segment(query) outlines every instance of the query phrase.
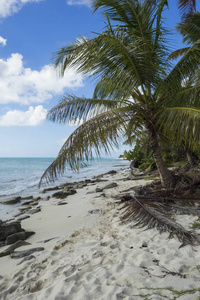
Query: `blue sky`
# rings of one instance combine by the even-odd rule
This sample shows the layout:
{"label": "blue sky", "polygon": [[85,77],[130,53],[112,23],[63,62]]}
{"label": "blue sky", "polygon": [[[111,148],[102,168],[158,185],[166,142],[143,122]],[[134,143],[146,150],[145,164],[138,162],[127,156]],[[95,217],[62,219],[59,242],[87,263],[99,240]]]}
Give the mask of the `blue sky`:
{"label": "blue sky", "polygon": [[[47,111],[58,103],[62,96],[66,93],[74,94],[80,96],[91,97],[93,92],[94,82],[80,74],[76,74],[74,70],[68,70],[63,79],[59,77],[52,65],[52,61],[53,53],[64,45],[71,42],[80,35],[94,36],[91,32],[100,32],[104,25],[103,17],[98,13],[93,14],[86,0],[0,0],[0,114],[0,139],[1,143],[0,152],[0,157],[55,157],[64,141],[73,131],[77,127],[60,125],[49,122],[45,118]],[[170,10],[165,12],[166,18],[166,23],[173,29],[179,18],[176,1],[172,0],[169,3]],[[175,34],[173,44],[174,48],[181,47],[181,37]]]}

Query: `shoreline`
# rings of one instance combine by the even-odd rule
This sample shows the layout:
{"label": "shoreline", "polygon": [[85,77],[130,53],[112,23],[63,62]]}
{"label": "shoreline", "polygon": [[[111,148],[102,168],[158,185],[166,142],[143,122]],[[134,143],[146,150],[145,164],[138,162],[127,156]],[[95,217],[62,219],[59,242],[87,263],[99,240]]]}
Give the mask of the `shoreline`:
{"label": "shoreline", "polygon": [[[11,259],[10,256],[0,257],[0,299],[16,299],[42,299],[72,299],[76,300],[89,299],[127,299],[131,300],[150,299],[177,299],[181,300],[192,299],[199,299],[200,295],[199,283],[200,279],[200,246],[193,247],[188,245],[180,249],[181,242],[173,238],[168,240],[168,233],[159,234],[157,229],[131,228],[131,224],[120,224],[120,210],[115,198],[123,191],[133,186],[146,184],[151,182],[143,179],[133,180],[125,180],[130,174],[130,170],[113,174],[105,175],[101,178],[109,181],[103,181],[91,183],[84,187],[77,189],[77,193],[62,200],[68,204],[58,205],[59,200],[51,197],[48,201],[40,200],[41,210],[27,219],[21,221],[22,227],[26,230],[32,230],[36,232],[25,241],[31,244],[16,249],[14,252],[22,251],[36,247],[43,247],[44,250],[20,259]],[[194,216],[182,216],[178,215],[177,219],[188,227],[190,223],[196,219]],[[118,184],[112,188],[104,189],[110,183]],[[1,252],[7,246],[0,248]]]}
{"label": "shoreline", "polygon": [[[96,160],[89,162],[87,167],[80,170],[80,172],[72,172],[71,170],[67,170],[65,176],[61,177],[57,180],[47,185],[44,184],[39,190],[38,186],[39,180],[45,168],[49,165],[49,161],[45,162],[45,164],[40,165],[40,161],[34,158],[37,162],[36,167],[30,162],[32,170],[36,173],[29,179],[29,171],[26,180],[22,174],[19,177],[21,181],[19,182],[20,188],[17,192],[16,189],[17,180],[13,180],[12,176],[10,183],[2,179],[2,183],[0,186],[1,195],[0,196],[0,220],[6,220],[10,219],[18,212],[18,208],[21,204],[20,202],[12,205],[4,205],[1,203],[17,196],[24,198],[28,196],[32,196],[35,198],[45,196],[40,192],[45,188],[54,187],[55,185],[59,186],[67,182],[71,183],[76,182],[83,181],[88,179],[92,179],[92,177],[109,171],[113,169],[119,171],[122,169],[129,168],[130,162],[126,160],[121,160],[117,158],[104,158],[101,160]],[[35,168],[39,168],[40,172],[41,173],[35,172]],[[29,169],[29,163],[23,167]],[[7,190],[8,188],[5,184],[9,185],[10,187],[9,191]],[[18,165],[16,170],[20,169]],[[6,169],[3,171],[6,172]],[[34,186],[31,184],[34,183]]]}

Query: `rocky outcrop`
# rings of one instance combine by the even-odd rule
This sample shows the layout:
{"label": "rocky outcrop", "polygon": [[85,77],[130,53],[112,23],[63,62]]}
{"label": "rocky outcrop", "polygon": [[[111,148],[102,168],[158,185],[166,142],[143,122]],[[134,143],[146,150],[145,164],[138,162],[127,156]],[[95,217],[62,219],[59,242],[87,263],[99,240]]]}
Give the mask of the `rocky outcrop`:
{"label": "rocky outcrop", "polygon": [[21,198],[19,195],[18,197],[14,197],[9,199],[2,202],[0,203],[5,204],[15,204],[19,202],[20,202]]}
{"label": "rocky outcrop", "polygon": [[6,239],[5,244],[8,245],[13,244],[18,241],[20,240],[24,240],[28,238],[30,236],[36,233],[32,231],[24,231],[22,232],[15,233],[11,235],[9,235]]}
{"label": "rocky outcrop", "polygon": [[24,241],[20,240],[18,241],[9,247],[4,250],[5,251],[0,252],[0,257],[2,257],[10,254],[14,252],[15,249],[25,245],[29,245],[31,244]]}
{"label": "rocky outcrop", "polygon": [[0,241],[2,241],[6,240],[6,238],[10,235],[14,234],[15,233],[24,231],[25,230],[21,228],[21,226],[20,222],[12,222],[10,223],[4,223],[0,224]]}

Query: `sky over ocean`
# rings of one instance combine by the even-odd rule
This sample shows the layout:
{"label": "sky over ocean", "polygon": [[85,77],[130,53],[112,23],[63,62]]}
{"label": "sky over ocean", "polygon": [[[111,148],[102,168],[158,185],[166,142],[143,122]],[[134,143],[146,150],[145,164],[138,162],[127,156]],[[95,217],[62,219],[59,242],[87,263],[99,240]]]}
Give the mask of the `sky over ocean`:
{"label": "sky over ocean", "polygon": [[[53,67],[52,62],[53,53],[63,46],[81,35],[90,37],[94,36],[94,32],[101,32],[105,25],[103,17],[97,12],[93,14],[88,0],[0,0],[0,89],[1,93],[0,102],[0,139],[1,143],[0,152],[0,157],[55,157],[66,138],[73,132],[76,127],[53,124],[45,119],[47,111],[57,104],[63,95],[67,93],[79,96],[91,97],[92,95],[95,82],[85,76],[76,73],[75,70],[68,70],[63,78],[59,78],[58,73]],[[179,19],[179,14],[177,10],[177,1],[169,0],[169,10],[166,10],[166,25],[169,25],[172,30]],[[171,45],[174,49],[181,47],[181,37],[176,33],[173,37],[175,41]]]}

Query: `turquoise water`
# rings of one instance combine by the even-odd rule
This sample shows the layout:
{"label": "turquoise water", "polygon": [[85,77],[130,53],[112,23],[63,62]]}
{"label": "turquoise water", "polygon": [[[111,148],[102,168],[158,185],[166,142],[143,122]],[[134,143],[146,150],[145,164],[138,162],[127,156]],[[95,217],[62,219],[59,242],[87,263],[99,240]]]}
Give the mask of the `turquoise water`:
{"label": "turquoise water", "polygon": [[[54,158],[0,158],[0,202],[8,198],[14,196],[18,196],[35,195],[39,193],[38,185],[40,178],[45,170],[50,165]],[[59,179],[59,181],[55,181],[54,185],[58,185],[59,183],[68,182],[78,181],[87,179],[91,179],[92,177],[97,175],[102,174],[110,170],[120,170],[128,167],[130,163],[124,160],[115,158],[104,158],[101,160],[95,160],[87,165],[87,166],[81,169],[79,173],[76,173],[67,168],[64,176]],[[5,215],[12,211],[15,206],[3,205],[0,203],[0,219],[5,219]]]}

